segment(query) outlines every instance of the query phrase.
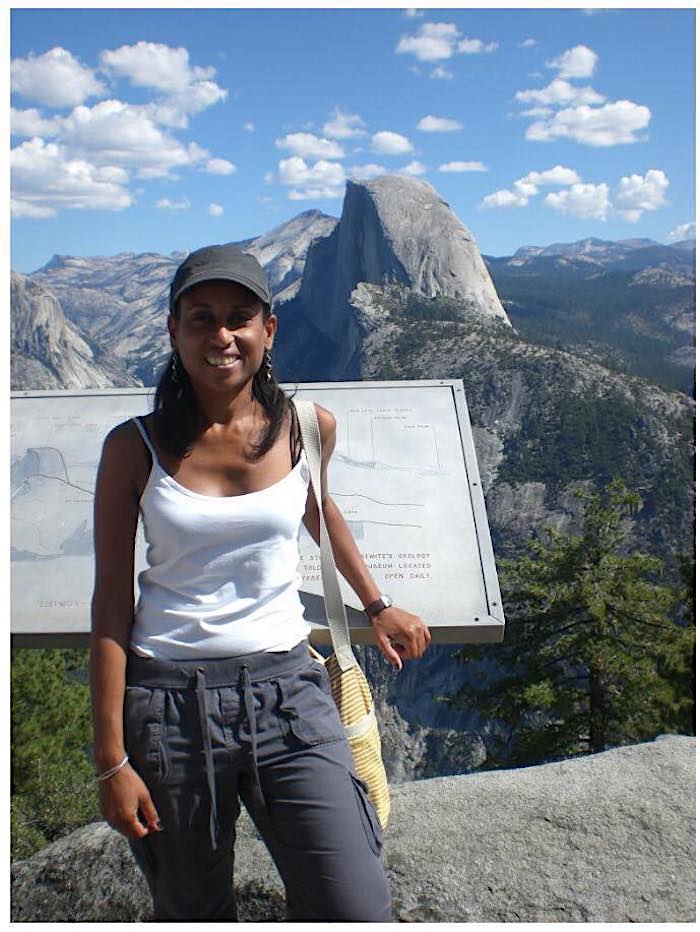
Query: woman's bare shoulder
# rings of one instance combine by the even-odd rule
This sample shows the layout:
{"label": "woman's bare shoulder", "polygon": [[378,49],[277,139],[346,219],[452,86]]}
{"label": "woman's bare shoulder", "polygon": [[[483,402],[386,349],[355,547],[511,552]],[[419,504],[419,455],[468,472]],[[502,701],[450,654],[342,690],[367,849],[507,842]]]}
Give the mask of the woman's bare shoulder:
{"label": "woman's bare shoulder", "polygon": [[313,403],[315,407],[322,440],[326,437],[331,436],[335,433],[336,425],[336,419],[332,413],[317,403]]}
{"label": "woman's bare shoulder", "polygon": [[102,467],[111,473],[118,471],[123,479],[134,484],[139,489],[143,488],[147,479],[150,466],[150,457],[136,424],[131,419],[118,424],[112,428],[106,436],[103,444],[102,455]]}

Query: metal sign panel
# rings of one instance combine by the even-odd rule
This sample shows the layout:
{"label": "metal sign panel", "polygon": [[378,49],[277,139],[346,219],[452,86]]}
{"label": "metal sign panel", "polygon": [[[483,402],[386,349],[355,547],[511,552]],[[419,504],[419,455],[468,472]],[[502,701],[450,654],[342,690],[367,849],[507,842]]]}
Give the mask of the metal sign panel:
{"label": "metal sign panel", "polygon": [[[500,593],[462,382],[439,381],[309,383],[284,387],[329,409],[337,420],[337,445],[329,470],[329,491],[346,520],[380,589],[390,593],[397,604],[421,616],[431,629],[434,642],[502,641],[504,624]],[[93,572],[92,515],[95,479],[103,438],[116,423],[151,410],[154,389],[113,389],[85,391],[13,392],[11,403],[11,533],[12,632],[14,644],[83,644],[89,632]],[[323,613],[319,550],[303,526],[300,538],[301,594],[307,617],[314,625],[316,641],[328,640]],[[343,579],[342,588],[354,643],[373,643],[373,633],[356,596]],[[140,524],[136,544],[136,574],[145,567],[145,544]]]}

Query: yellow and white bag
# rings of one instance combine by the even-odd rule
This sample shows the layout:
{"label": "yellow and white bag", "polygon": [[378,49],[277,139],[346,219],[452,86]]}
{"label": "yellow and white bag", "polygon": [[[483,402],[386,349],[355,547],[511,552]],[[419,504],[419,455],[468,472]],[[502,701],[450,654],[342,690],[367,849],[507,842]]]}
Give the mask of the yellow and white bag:
{"label": "yellow and white bag", "polygon": [[321,502],[321,451],[320,436],[315,408],[312,402],[295,399],[294,404],[299,420],[303,443],[311,473],[311,479],[320,517],[321,572],[323,582],[324,600],[334,652],[326,659],[310,647],[312,657],[324,663],[329,676],[332,695],[335,702],[351,748],[356,774],[367,786],[369,796],[376,809],[382,828],[386,828],[390,809],[389,789],[381,754],[381,745],[371,692],[365,676],[352,650],[346,614]]}

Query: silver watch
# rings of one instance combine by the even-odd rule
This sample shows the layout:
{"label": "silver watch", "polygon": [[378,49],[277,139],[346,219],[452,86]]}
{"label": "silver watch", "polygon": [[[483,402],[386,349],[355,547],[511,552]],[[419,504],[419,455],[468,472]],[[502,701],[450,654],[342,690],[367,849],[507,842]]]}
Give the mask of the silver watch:
{"label": "silver watch", "polygon": [[393,602],[390,596],[386,594],[383,594],[364,609],[371,621],[374,616],[378,614],[383,610],[392,606]]}

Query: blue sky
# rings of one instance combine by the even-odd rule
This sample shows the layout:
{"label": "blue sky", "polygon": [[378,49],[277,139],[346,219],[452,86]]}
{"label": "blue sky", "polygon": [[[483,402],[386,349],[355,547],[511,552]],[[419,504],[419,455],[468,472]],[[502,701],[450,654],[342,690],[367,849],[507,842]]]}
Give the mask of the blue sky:
{"label": "blue sky", "polygon": [[54,254],[109,255],[124,251],[164,253],[259,235],[310,207],[339,217],[346,178],[404,171],[432,184],[474,234],[483,254],[507,256],[523,245],[544,245],[592,236],[607,239],[649,237],[664,242],[695,236],[695,13],[686,9],[370,9],[343,10],[251,9],[14,9],[11,16],[12,268],[26,273],[39,268]]}

